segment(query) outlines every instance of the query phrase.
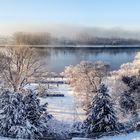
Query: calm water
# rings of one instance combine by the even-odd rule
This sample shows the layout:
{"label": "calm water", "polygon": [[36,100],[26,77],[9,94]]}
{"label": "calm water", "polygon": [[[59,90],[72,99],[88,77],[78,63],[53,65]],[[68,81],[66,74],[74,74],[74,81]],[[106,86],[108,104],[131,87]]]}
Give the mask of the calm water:
{"label": "calm water", "polygon": [[78,64],[80,61],[84,60],[93,61],[91,62],[100,61],[104,61],[110,64],[111,71],[112,70],[119,69],[120,65],[124,63],[133,61],[134,57],[135,57],[136,53],[140,51],[140,47],[139,49],[117,49],[113,48],[109,49],[103,49],[85,48],[44,48],[42,49],[37,49],[37,50],[41,57],[44,62],[46,62],[46,66],[49,71],[60,73],[60,72],[64,71],[65,66]]}

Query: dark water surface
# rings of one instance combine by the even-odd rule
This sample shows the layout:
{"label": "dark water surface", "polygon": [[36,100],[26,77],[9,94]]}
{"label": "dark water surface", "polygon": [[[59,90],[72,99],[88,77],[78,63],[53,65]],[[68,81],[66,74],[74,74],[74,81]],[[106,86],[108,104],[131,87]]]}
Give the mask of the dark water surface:
{"label": "dark water surface", "polygon": [[140,48],[104,48],[106,49],[100,48],[61,48],[39,48],[37,50],[43,61],[46,62],[46,66],[49,71],[55,72],[59,73],[64,71],[65,66],[78,64],[79,62],[84,60],[89,61],[95,62],[96,61],[104,61],[110,64],[111,71],[112,70],[119,69],[119,68],[121,64],[133,61],[136,54],[136,53],[140,51]]}

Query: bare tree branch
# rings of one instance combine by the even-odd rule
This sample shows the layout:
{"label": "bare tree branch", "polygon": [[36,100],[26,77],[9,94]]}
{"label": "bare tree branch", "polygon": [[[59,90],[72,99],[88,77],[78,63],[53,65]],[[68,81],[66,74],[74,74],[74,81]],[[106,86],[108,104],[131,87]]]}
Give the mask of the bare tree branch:
{"label": "bare tree branch", "polygon": [[12,46],[14,47],[9,47],[5,48],[5,51],[0,52],[0,59],[1,57],[0,64],[0,68],[1,76],[8,87],[13,88],[14,91],[17,91],[23,89],[24,86],[28,84],[30,79],[35,77],[37,74],[42,76],[43,72],[42,70],[43,66],[35,50],[31,48],[27,47],[21,47],[23,46],[16,47]]}

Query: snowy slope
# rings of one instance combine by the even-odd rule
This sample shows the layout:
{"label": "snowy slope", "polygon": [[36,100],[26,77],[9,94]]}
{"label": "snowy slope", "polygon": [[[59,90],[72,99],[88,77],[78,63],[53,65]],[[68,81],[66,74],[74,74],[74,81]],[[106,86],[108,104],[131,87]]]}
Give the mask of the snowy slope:
{"label": "snowy slope", "polygon": [[78,120],[78,121],[82,121],[84,117],[84,112],[83,112],[77,108],[75,104],[73,92],[70,88],[69,85],[65,84],[61,84],[63,85],[59,85],[59,87],[54,89],[53,90],[54,93],[59,93],[64,94],[64,97],[52,97],[40,98],[42,104],[46,102],[48,102],[48,110],[50,113],[51,114],[55,117],[60,121],[63,121],[68,123],[72,123]]}
{"label": "snowy slope", "polygon": [[11,140],[13,139],[1,137],[0,136],[0,140]]}
{"label": "snowy slope", "polygon": [[[16,139],[14,139],[6,137],[0,137],[0,140],[18,140]],[[19,140],[23,140],[25,139],[17,139]]]}
{"label": "snowy slope", "polygon": [[[97,140],[140,140],[140,132],[134,132],[126,135],[122,135],[110,137],[108,136],[109,137],[104,137]],[[74,138],[71,140],[91,140],[93,139],[81,138]]]}

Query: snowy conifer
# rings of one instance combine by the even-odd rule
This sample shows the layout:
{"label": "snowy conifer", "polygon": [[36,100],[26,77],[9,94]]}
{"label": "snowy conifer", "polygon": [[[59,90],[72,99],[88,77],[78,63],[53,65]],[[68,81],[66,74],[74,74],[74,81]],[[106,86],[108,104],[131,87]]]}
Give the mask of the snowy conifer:
{"label": "snowy conifer", "polygon": [[0,97],[0,130],[0,134],[4,136],[12,137],[17,138],[32,138],[34,137],[34,133],[36,130],[36,128],[30,124],[30,123],[26,118],[26,112],[24,111],[25,107],[23,102],[22,100],[22,96],[20,94],[16,93],[12,93],[8,91],[6,91],[2,93]]}
{"label": "snowy conifer", "polygon": [[25,96],[23,100],[25,104],[25,108],[27,117],[30,121],[32,124],[36,124],[40,118],[44,111],[45,113],[47,105],[48,104],[40,105],[40,100],[38,99],[36,94],[31,91],[30,91],[31,93],[29,95]]}
{"label": "snowy conifer", "polygon": [[132,77],[126,76],[122,76],[122,81],[128,86],[130,86],[133,80]]}
{"label": "snowy conifer", "polygon": [[133,112],[131,113],[135,112],[136,108],[136,105],[132,96],[131,97],[131,93],[128,91],[123,91],[125,92],[121,94],[120,101],[120,106],[122,110],[123,108],[124,112],[124,113]]}
{"label": "snowy conifer", "polygon": [[8,91],[2,91],[1,95],[0,96],[0,135],[14,138],[20,138],[31,139],[35,138],[40,137],[44,134],[41,133],[46,129],[45,126],[39,126],[43,124],[42,120],[43,121],[45,119],[46,121],[46,118],[41,117],[46,113],[43,113],[44,109],[45,111],[44,106],[40,106],[40,103],[36,96],[37,95],[31,94],[24,97],[21,94]]}
{"label": "snowy conifer", "polygon": [[89,109],[88,116],[85,122],[87,129],[88,136],[89,135],[97,135],[102,133],[116,131],[118,130],[118,126],[117,119],[113,106],[113,104],[111,100],[111,97],[109,96],[107,87],[103,84],[102,84],[97,92],[97,94],[93,99],[93,100]]}

